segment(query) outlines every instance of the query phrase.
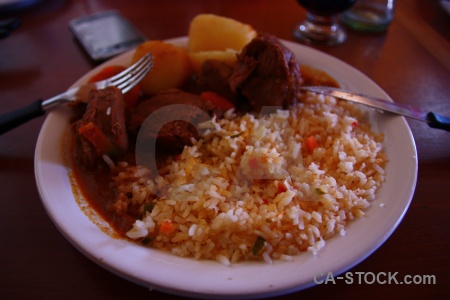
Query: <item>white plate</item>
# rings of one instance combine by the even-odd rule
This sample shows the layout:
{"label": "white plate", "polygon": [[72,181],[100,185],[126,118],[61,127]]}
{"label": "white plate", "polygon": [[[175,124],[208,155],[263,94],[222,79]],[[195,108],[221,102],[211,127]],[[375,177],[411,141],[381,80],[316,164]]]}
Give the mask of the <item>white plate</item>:
{"label": "white plate", "polygon": [[[358,219],[348,226],[345,237],[337,236],[327,241],[326,247],[315,256],[309,253],[298,255],[293,262],[276,261],[271,265],[261,262],[248,262],[236,264],[228,267],[214,261],[198,261],[188,258],[181,258],[168,253],[146,248],[124,240],[111,238],[92,223],[76,204],[68,174],[70,170],[65,164],[65,160],[61,150],[61,140],[69,130],[68,109],[60,108],[49,114],[40,133],[35,154],[35,169],[37,183],[43,204],[54,223],[65,237],[80,251],[96,263],[122,277],[143,286],[179,295],[208,298],[258,298],[284,294],[300,290],[314,285],[314,278],[332,271],[334,275],[344,272],[359,263],[372,253],[391,235],[402,219],[411,201],[415,187],[417,175],[417,156],[415,143],[410,130],[404,118],[384,115],[375,111],[370,111],[374,129],[385,133],[385,150],[389,159],[386,169],[386,181],[377,193],[377,197],[363,218]],[[340,82],[343,87],[382,98],[390,99],[388,95],[370,79],[354,68],[335,58],[308,47],[290,42],[285,42],[288,47],[292,49],[300,62],[326,71]],[[104,63],[130,65],[131,51]],[[176,45],[187,46],[187,37],[168,40]],[[74,85],[78,85],[86,81],[102,65],[79,79]]]}

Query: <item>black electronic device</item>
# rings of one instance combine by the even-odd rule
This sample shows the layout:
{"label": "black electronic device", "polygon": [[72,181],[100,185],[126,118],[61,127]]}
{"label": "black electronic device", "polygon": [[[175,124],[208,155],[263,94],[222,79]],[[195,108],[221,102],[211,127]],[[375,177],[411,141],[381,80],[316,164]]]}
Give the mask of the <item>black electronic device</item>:
{"label": "black electronic device", "polygon": [[141,33],[117,11],[113,10],[107,11],[75,19],[69,22],[70,29],[85,49],[91,58],[96,61],[105,60],[132,48],[144,42],[147,38]]}

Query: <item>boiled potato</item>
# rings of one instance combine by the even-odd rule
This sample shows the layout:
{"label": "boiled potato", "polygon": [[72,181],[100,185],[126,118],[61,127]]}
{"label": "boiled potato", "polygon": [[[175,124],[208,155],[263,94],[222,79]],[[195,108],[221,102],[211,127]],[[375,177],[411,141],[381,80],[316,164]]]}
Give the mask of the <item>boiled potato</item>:
{"label": "boiled potato", "polygon": [[214,59],[219,60],[234,68],[236,66],[237,62],[236,56],[238,52],[230,50],[225,51],[207,51],[193,52],[189,53],[189,56],[192,68],[195,73],[199,74],[204,61],[210,59]]}
{"label": "boiled potato", "polygon": [[148,41],[138,46],[133,54],[132,59],[133,63],[137,61],[147,53],[150,52],[153,56],[153,69],[145,76],[141,82],[141,86],[144,93],[148,95],[153,95],[164,89],[175,87],[179,87],[187,80],[191,73],[190,61],[186,50],[172,44],[157,40],[151,40],[153,41]]}
{"label": "boiled potato", "polygon": [[230,49],[240,52],[241,49],[251,40],[256,36],[256,31],[251,26],[232,19],[211,14],[199,14],[191,21],[189,31],[189,41],[188,48],[189,52],[210,51],[223,51]]}

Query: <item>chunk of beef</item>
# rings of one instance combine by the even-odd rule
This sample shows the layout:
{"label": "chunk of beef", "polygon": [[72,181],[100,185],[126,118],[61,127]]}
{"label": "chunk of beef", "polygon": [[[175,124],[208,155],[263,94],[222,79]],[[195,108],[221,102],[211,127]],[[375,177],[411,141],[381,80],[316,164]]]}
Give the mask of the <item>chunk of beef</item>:
{"label": "chunk of beef", "polygon": [[231,102],[235,105],[239,105],[239,98],[237,94],[232,91],[228,83],[228,80],[233,72],[233,68],[222,61],[211,59],[212,60],[207,60],[202,64],[201,71],[199,77],[197,81],[198,85],[202,91],[212,91],[220,95],[225,98]]}
{"label": "chunk of beef", "polygon": [[122,92],[117,87],[110,87],[100,90],[94,90],[90,92],[86,109],[82,118],[72,124],[72,129],[74,136],[74,154],[77,162],[87,169],[97,167],[102,165],[104,160],[102,155],[106,155],[113,159],[125,154],[128,148],[128,137],[126,129],[124,104]]}
{"label": "chunk of beef", "polygon": [[[199,123],[206,121],[209,114],[213,112],[215,108],[202,99],[198,95],[187,93],[177,89],[169,89],[163,91],[152,97],[139,103],[130,118],[129,127],[130,132],[136,137],[139,133],[140,138],[146,139],[150,141],[155,140],[159,149],[163,149],[168,152],[176,152],[182,150],[185,145],[191,145],[191,137],[199,138],[199,134],[195,126]],[[144,123],[145,121],[145,128],[141,128]],[[172,120],[169,122],[165,121]]]}
{"label": "chunk of beef", "polygon": [[286,47],[274,36],[264,33],[260,33],[250,43],[246,45],[238,57],[238,65],[228,80],[231,90],[246,97],[252,107],[256,111],[260,111],[261,107],[266,106],[283,106],[284,108],[296,102],[302,81],[299,65],[293,53]]}

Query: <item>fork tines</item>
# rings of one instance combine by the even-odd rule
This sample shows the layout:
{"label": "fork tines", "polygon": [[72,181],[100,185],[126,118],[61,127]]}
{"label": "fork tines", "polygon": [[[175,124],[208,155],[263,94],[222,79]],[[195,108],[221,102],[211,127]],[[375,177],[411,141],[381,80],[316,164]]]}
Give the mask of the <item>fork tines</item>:
{"label": "fork tines", "polygon": [[138,84],[145,75],[152,69],[153,65],[153,57],[149,52],[134,64],[125,70],[118,74],[108,79],[109,85],[113,85],[119,88],[122,92],[124,94],[133,88],[137,84]]}

